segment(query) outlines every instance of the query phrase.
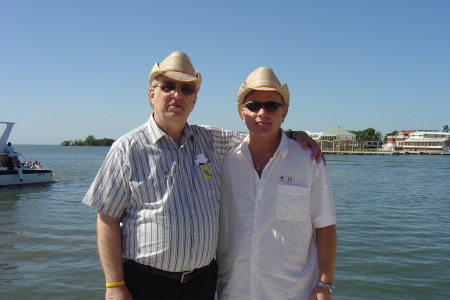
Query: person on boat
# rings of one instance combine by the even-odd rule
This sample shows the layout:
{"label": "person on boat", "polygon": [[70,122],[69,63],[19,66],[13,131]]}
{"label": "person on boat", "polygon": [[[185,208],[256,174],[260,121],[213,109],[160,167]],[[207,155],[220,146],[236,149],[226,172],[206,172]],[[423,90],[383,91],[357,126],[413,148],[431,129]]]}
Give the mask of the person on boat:
{"label": "person on boat", "polygon": [[15,152],[13,147],[12,146],[11,142],[8,142],[7,145],[7,150],[8,164],[8,168],[14,170],[14,154]]}
{"label": "person on boat", "polygon": [[238,133],[208,126],[189,125],[186,121],[195,106],[202,79],[200,73],[194,69],[189,57],[184,52],[173,52],[160,63],[153,66],[149,78],[149,102],[154,111],[147,122],[118,139],[113,145],[85,197],[82,201],[97,211],[97,233],[99,254],[106,281],[106,299],[196,299],[214,299],[217,279],[217,264],[214,259],[218,234],[218,216],[221,164],[227,150],[241,142],[244,136]]}
{"label": "person on boat", "polygon": [[335,210],[333,197],[326,168],[323,162],[318,165],[310,160],[310,152],[301,150],[294,141],[288,139],[281,126],[288,112],[290,98],[287,83],[281,84],[271,68],[261,67],[253,71],[239,89],[237,102],[240,115],[249,130],[249,134],[243,142],[228,152],[223,162],[220,209],[219,242],[216,256],[219,268],[218,285],[217,291],[220,300],[259,299],[257,300],[330,299],[334,290],[333,280],[337,243]]}

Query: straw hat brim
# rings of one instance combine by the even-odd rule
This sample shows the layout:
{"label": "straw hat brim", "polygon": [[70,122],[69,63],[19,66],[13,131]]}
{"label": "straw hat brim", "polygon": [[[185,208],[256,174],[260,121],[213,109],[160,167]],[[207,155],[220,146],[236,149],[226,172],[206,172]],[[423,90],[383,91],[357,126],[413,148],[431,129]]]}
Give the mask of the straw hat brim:
{"label": "straw hat brim", "polygon": [[243,83],[242,83],[238,92],[237,102],[238,106],[238,112],[241,118],[242,118],[241,113],[241,109],[242,109],[245,98],[249,93],[256,90],[263,91],[276,91],[282,96],[285,106],[289,106],[290,96],[287,84],[283,83],[280,88],[268,87],[269,86],[253,87],[249,87],[245,82]]}
{"label": "straw hat brim", "polygon": [[196,87],[197,92],[200,88],[202,80],[201,74],[198,72],[196,72],[195,76],[190,75],[178,70],[173,70],[161,71],[158,63],[155,63],[150,73],[149,80],[149,84],[151,84],[154,79],[159,76],[162,75],[174,80],[184,82],[193,82]]}

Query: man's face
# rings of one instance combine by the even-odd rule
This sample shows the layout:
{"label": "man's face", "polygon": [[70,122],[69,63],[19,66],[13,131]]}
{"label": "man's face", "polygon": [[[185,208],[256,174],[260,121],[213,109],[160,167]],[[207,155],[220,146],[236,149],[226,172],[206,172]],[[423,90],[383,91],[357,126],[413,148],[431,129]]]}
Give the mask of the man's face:
{"label": "man's face", "polygon": [[156,87],[151,87],[149,94],[151,104],[154,109],[155,120],[158,122],[158,120],[182,120],[186,121],[189,115],[194,108],[197,98],[197,92],[195,89],[195,85],[191,82],[183,82],[177,81],[161,75],[156,78],[157,82]]}
{"label": "man's face", "polygon": [[251,91],[246,97],[244,101],[244,106],[241,111],[243,119],[251,134],[258,135],[267,135],[278,134],[280,128],[286,115],[287,110],[283,103],[283,99],[279,93],[274,91]]}

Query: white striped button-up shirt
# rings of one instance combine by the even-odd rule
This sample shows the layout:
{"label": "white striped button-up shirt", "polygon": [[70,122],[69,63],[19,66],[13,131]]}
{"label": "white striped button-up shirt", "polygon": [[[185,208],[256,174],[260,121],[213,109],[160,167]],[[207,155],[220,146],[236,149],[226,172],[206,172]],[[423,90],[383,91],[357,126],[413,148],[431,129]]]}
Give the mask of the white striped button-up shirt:
{"label": "white striped button-up shirt", "polygon": [[[208,265],[213,258],[217,246],[221,164],[227,150],[241,142],[243,138],[242,134],[206,126],[186,125],[180,147],[158,127],[151,116],[149,121],[118,139],[111,148],[103,164],[83,201],[94,209],[111,216],[121,218],[122,226],[122,239],[123,257],[163,270],[173,272],[188,271]],[[201,160],[202,155],[207,158]]]}

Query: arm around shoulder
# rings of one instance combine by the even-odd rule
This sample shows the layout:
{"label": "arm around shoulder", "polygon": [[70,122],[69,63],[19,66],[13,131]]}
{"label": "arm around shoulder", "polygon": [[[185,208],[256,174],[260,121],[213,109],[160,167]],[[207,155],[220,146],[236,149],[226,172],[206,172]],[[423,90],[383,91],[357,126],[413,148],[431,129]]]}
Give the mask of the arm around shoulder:
{"label": "arm around shoulder", "polygon": [[315,160],[318,165],[322,159],[325,165],[326,163],[325,156],[322,152],[319,146],[316,141],[311,138],[306,132],[302,131],[295,131],[290,133],[289,137],[297,141],[302,149],[305,150],[309,147],[312,151],[311,159]]}

